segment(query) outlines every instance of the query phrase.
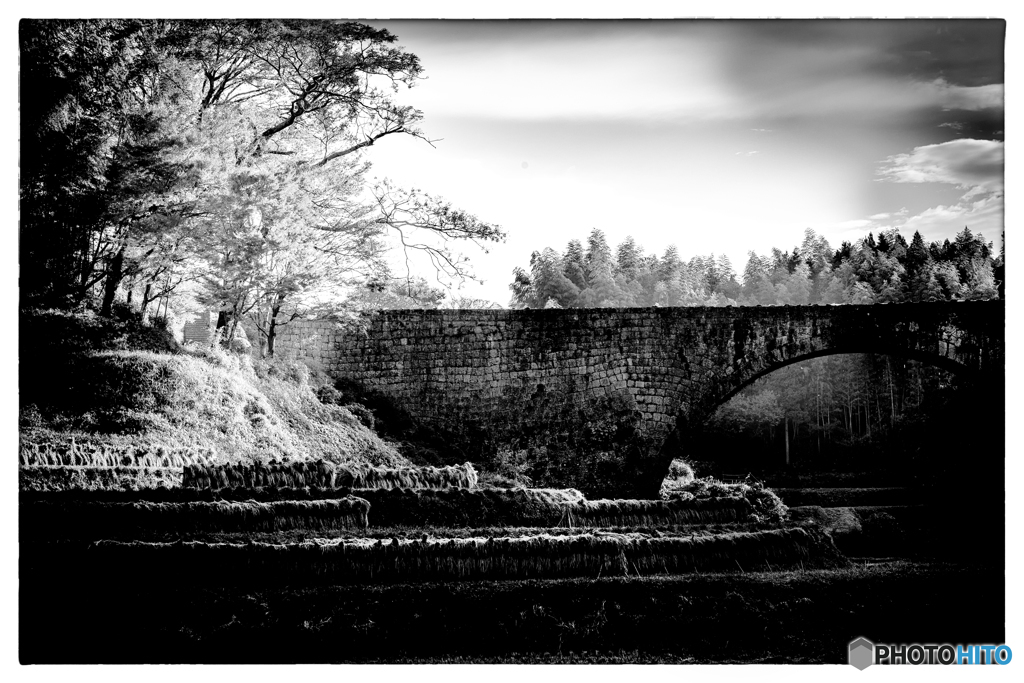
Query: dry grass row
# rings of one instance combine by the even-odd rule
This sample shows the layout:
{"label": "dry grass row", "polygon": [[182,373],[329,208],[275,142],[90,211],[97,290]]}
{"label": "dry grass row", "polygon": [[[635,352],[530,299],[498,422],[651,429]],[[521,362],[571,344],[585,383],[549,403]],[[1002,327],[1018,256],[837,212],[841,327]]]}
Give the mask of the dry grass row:
{"label": "dry grass row", "polygon": [[606,500],[586,501],[566,508],[566,523],[570,526],[599,527],[626,526],[648,526],[682,524],[714,524],[740,522],[749,519],[752,509],[750,503],[744,498],[722,498],[679,500]]}
{"label": "dry grass row", "polygon": [[66,443],[54,442],[23,442],[20,446],[20,465],[25,466],[74,466],[97,467],[147,467],[164,468],[213,463],[217,456],[212,448],[188,447],[169,448],[159,445],[134,445],[83,443],[72,440]]}
{"label": "dry grass row", "polygon": [[365,489],[393,489],[400,488],[423,489],[435,489],[454,488],[473,489],[477,488],[479,476],[471,463],[467,462],[462,465],[439,467],[407,467],[397,468],[377,467],[366,464],[348,464],[339,466],[335,482],[336,486]]}
{"label": "dry grass row", "polygon": [[38,502],[22,506],[23,529],[31,528],[33,535],[67,538],[81,537],[94,538],[108,538],[143,532],[253,532],[293,530],[330,531],[367,528],[370,504],[366,501],[352,496],[346,498],[305,501],[283,501],[264,503],[254,501],[232,502],[153,503],[149,502],[123,503],[62,503]]}
{"label": "dry grass row", "polygon": [[476,488],[478,475],[470,462],[460,466],[411,468],[390,468],[365,465],[338,465],[319,459],[281,463],[242,465],[192,465],[183,467],[183,487],[198,489],[227,489],[264,487],[392,489],[403,488],[415,489]]}
{"label": "dry grass row", "polygon": [[251,500],[261,502],[302,501],[343,498],[352,492],[347,488],[321,488],[263,487],[247,489],[195,489],[178,487],[136,490],[83,490],[79,489],[60,491],[21,491],[19,497],[20,503],[48,502],[73,504],[80,503],[129,503],[140,502],[163,503],[217,502],[242,502]]}
{"label": "dry grass row", "polygon": [[372,526],[391,527],[479,527],[494,526],[585,527],[727,523],[747,521],[751,508],[749,502],[742,498],[692,499],[661,501],[607,500],[586,501],[577,490],[517,489],[451,489],[435,491],[420,491],[408,489],[378,490],[356,490],[355,494],[370,501],[372,508],[370,519]]}
{"label": "dry grass row", "polygon": [[[539,579],[635,575],[639,576],[714,571],[747,571],[815,566],[839,566],[847,563],[825,535],[799,528],[754,532],[739,532],[710,536],[648,538],[637,534],[590,534],[491,539],[478,538],[413,540],[321,539],[292,544],[167,543],[100,541],[89,546],[76,561],[80,570],[88,575],[120,582],[133,579],[146,582],[169,580],[188,583],[244,582],[302,584],[306,583],[339,584],[384,581],[421,581],[487,579]],[[116,580],[111,574],[110,568],[117,567]]]}
{"label": "dry grass row", "polygon": [[182,468],[120,467],[53,466],[21,466],[19,470],[19,489],[26,492],[113,491],[119,492],[174,488],[181,485]]}

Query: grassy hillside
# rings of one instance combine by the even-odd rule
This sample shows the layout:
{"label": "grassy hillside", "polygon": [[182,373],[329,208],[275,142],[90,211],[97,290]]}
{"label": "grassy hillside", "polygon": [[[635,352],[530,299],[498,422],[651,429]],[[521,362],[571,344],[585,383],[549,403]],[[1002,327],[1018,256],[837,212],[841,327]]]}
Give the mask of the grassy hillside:
{"label": "grassy hillside", "polygon": [[20,431],[23,442],[75,440],[106,443],[150,443],[171,446],[210,446],[231,460],[246,461],[298,455],[322,456],[336,462],[368,462],[373,464],[404,465],[408,462],[346,408],[321,402],[315,390],[329,381],[299,363],[267,362],[228,354],[218,350],[192,350],[180,347],[167,332],[133,322],[104,319],[90,314],[69,314],[50,311],[23,312],[20,321]]}

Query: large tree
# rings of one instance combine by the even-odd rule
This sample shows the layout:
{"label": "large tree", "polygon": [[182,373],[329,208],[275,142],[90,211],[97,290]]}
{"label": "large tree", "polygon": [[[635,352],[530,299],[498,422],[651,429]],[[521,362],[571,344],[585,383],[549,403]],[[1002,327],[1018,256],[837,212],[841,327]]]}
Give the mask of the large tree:
{"label": "large tree", "polygon": [[332,296],[338,302],[345,287],[386,274],[382,250],[389,244],[421,255],[451,282],[472,275],[453,241],[501,241],[504,232],[437,197],[370,180],[365,152],[385,136],[405,135],[427,140],[418,126],[423,114],[393,98],[400,86],[412,86],[423,73],[418,58],[399,46],[391,32],[352,22],[267,20],[199,21],[42,21],[22,23],[23,143],[22,206],[23,292],[34,304],[78,305],[100,291],[98,306],[106,314],[121,291],[145,314],[148,304],[175,291],[183,283],[201,283],[200,298],[220,312],[217,325],[232,328],[248,313],[272,345],[275,327]]}

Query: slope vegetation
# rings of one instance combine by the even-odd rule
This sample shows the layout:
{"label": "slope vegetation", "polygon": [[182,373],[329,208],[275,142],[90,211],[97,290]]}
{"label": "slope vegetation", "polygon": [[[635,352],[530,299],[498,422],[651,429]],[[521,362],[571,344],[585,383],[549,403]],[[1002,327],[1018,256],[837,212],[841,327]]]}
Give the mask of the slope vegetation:
{"label": "slope vegetation", "polygon": [[338,463],[354,462],[396,466],[409,464],[397,451],[383,441],[344,406],[321,403],[316,390],[329,381],[297,363],[267,362],[207,349],[181,349],[168,333],[130,321],[107,320],[88,314],[69,314],[50,311],[23,312],[20,322],[20,430],[23,444],[44,441],[79,441],[116,444],[153,443],[173,447],[211,447],[229,461],[246,462],[300,456],[323,457]]}

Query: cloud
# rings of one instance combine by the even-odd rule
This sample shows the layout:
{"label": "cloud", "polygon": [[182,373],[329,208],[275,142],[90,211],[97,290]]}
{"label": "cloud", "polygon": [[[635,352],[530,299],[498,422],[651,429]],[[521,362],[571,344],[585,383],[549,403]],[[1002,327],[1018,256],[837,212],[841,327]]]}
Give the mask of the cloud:
{"label": "cloud", "polygon": [[960,122],[945,122],[938,125],[938,127],[947,127],[959,133],[964,128],[964,124]]}
{"label": "cloud", "polygon": [[958,139],[942,143],[917,147],[912,152],[888,157],[878,173],[883,181],[903,183],[947,183],[969,191],[965,197],[987,193],[1003,193],[1004,142],[994,140]]}
{"label": "cloud", "polygon": [[760,128],[752,128],[751,130],[755,132],[758,132],[769,133],[773,132],[772,129]]}
{"label": "cloud", "polygon": [[919,231],[930,239],[951,238],[966,226],[974,233],[984,235],[987,240],[997,239],[1004,229],[1004,197],[1000,194],[992,194],[973,201],[963,201],[951,206],[942,205],[928,209],[908,219],[900,226],[907,235],[911,235],[915,231]]}
{"label": "cloud", "polygon": [[[585,22],[399,22],[393,26],[404,43],[428,65],[429,84],[406,93],[403,99],[431,115],[536,121],[670,121],[674,123],[745,120],[752,132],[771,133],[772,117],[811,119],[820,116],[885,119],[910,112],[945,110],[983,111],[1002,108],[1001,61],[999,22],[954,25],[958,40],[933,35],[942,22]],[[957,47],[962,42],[969,51],[965,56]]]}
{"label": "cloud", "polygon": [[966,226],[992,239],[1004,229],[1004,142],[993,140],[959,139],[943,143],[918,147],[909,153],[894,155],[887,158],[879,172],[882,181],[902,183],[939,183],[953,185],[965,191],[957,203],[932,207],[908,217],[905,209],[893,214],[880,213],[870,217],[874,228],[898,227],[908,234],[918,230],[929,240],[951,238]]}
{"label": "cloud", "polygon": [[750,156],[754,155],[759,154],[759,151],[753,150],[755,151],[740,152],[736,152],[735,155],[739,155]]}
{"label": "cloud", "polygon": [[937,103],[945,110],[974,110],[1002,108],[1004,104],[1004,84],[992,84],[977,86],[965,86],[953,85],[940,78],[923,86],[932,91]]}
{"label": "cloud", "polygon": [[875,221],[884,220],[896,217],[901,217],[907,215],[908,211],[905,206],[896,212],[887,212],[875,214],[869,217],[869,219]]}

